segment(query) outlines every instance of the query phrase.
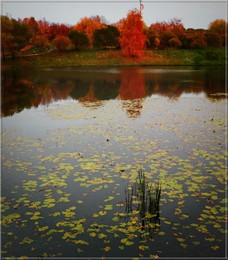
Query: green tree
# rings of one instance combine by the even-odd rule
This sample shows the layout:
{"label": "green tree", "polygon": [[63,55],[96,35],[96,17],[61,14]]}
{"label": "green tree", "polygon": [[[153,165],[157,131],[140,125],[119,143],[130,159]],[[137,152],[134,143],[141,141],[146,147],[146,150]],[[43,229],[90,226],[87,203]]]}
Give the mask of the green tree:
{"label": "green tree", "polygon": [[68,36],[72,42],[75,47],[76,50],[85,49],[83,48],[88,48],[90,43],[89,44],[89,40],[86,34],[82,32],[80,32],[76,30],[72,30],[72,32],[71,30]]}
{"label": "green tree", "polygon": [[107,28],[103,28],[95,30],[93,37],[94,47],[116,47],[119,45],[119,41],[118,38],[120,34],[118,29],[116,27],[108,25]]}

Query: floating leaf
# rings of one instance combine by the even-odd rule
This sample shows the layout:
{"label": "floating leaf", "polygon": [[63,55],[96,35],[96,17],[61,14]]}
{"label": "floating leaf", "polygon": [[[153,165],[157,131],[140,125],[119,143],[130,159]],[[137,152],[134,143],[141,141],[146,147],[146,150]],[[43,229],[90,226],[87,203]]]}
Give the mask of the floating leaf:
{"label": "floating leaf", "polygon": [[184,238],[177,238],[177,241],[182,243],[186,240]]}
{"label": "floating leaf", "polygon": [[77,234],[76,233],[66,232],[65,232],[62,238],[65,239],[69,239],[67,238],[71,239],[75,238]]}
{"label": "floating leaf", "polygon": [[113,209],[113,205],[109,204],[110,205],[105,205],[104,211],[105,210],[112,210]]}
{"label": "floating leaf", "polygon": [[34,240],[28,237],[26,237],[20,242],[18,243],[21,244],[31,244],[33,241]]}
{"label": "floating leaf", "polygon": [[38,231],[42,232],[43,231],[44,231],[48,229],[48,226],[43,226],[45,227],[38,227]]}
{"label": "floating leaf", "polygon": [[107,214],[107,211],[101,211],[97,213],[101,216],[103,216]]}
{"label": "floating leaf", "polygon": [[75,213],[74,212],[66,211],[67,212],[62,212],[66,218],[71,218],[75,216]]}
{"label": "floating leaf", "polygon": [[210,247],[214,250],[218,250],[219,248],[219,246],[215,245],[216,246],[212,246]]}
{"label": "floating leaf", "polygon": [[3,226],[7,226],[8,225],[17,219],[19,219],[21,217],[19,213],[13,213],[11,214],[10,214],[6,216],[5,217],[3,214],[1,223]]}
{"label": "floating leaf", "polygon": [[75,241],[71,241],[74,242],[76,244],[84,245],[88,245],[90,244],[86,241],[82,240],[73,240]]}
{"label": "floating leaf", "polygon": [[213,200],[217,200],[218,198],[218,196],[216,195],[212,195],[211,198]]}
{"label": "floating leaf", "polygon": [[116,197],[111,196],[107,196],[109,197],[103,201],[108,202],[114,199]]}
{"label": "floating leaf", "polygon": [[199,241],[195,241],[191,243],[195,245],[200,245],[200,242]]}
{"label": "floating leaf", "polygon": [[213,237],[206,237],[205,240],[211,242],[215,241],[215,238]]}
{"label": "floating leaf", "polygon": [[135,243],[132,241],[130,241],[126,238],[122,239],[121,238],[121,243],[125,244],[127,246],[133,245]]}
{"label": "floating leaf", "polygon": [[55,212],[52,214],[49,215],[51,216],[55,216],[53,217],[59,216],[62,214],[59,212]]}
{"label": "floating leaf", "polygon": [[110,246],[106,246],[106,247],[102,249],[106,252],[107,252],[111,250],[111,247]]}
{"label": "floating leaf", "polygon": [[213,227],[218,229],[221,228],[221,225],[217,223],[216,222],[213,226]]}
{"label": "floating leaf", "polygon": [[61,197],[58,202],[70,202],[70,200],[66,197]]}
{"label": "floating leaf", "polygon": [[188,245],[183,243],[180,243],[181,247],[186,248],[188,247]]}
{"label": "floating leaf", "polygon": [[98,233],[98,238],[102,239],[107,237],[108,236],[102,233],[100,233],[99,235]]}
{"label": "floating leaf", "polygon": [[120,221],[119,220],[119,218],[117,217],[113,217],[112,220],[116,222]]}

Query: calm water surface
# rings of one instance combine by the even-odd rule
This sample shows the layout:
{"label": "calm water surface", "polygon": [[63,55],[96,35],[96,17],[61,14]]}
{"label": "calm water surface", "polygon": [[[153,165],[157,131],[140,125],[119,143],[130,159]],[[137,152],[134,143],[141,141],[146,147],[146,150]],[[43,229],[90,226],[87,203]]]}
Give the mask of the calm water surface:
{"label": "calm water surface", "polygon": [[[225,187],[225,178],[227,170],[225,160],[227,155],[225,135],[227,130],[226,111],[225,77],[223,69],[165,68],[55,68],[2,71],[2,164],[1,174],[2,220],[2,256],[53,257],[149,257],[153,258],[198,257],[226,257],[225,206],[227,202]],[[158,211],[142,215],[136,195],[129,201],[128,197],[132,186],[136,185],[139,169],[143,169],[148,184],[161,185],[161,195]]]}

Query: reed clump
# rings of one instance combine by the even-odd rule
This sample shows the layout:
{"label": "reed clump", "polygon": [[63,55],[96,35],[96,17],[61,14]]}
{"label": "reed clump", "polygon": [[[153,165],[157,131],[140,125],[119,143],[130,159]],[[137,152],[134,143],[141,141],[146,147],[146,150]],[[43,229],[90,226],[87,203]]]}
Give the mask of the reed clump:
{"label": "reed clump", "polygon": [[125,203],[126,207],[125,210],[127,213],[131,213],[136,210],[138,211],[141,219],[141,223],[143,228],[146,226],[147,222],[151,223],[151,222],[161,224],[159,219],[160,215],[160,205],[161,189],[161,185],[159,181],[153,183],[149,182],[145,175],[145,173],[141,168],[138,172],[137,181],[133,184],[128,186],[125,190]]}

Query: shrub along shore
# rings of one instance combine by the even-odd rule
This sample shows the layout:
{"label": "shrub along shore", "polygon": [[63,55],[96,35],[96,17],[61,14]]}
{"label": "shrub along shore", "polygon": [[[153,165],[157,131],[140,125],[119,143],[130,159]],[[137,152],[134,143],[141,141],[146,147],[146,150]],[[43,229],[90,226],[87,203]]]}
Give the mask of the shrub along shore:
{"label": "shrub along shore", "polygon": [[225,48],[215,48],[211,49],[187,50],[146,50],[143,56],[139,58],[131,58],[123,56],[120,50],[103,50],[71,51],[59,52],[55,51],[38,55],[36,54],[25,55],[14,59],[10,59],[2,60],[2,67],[51,67],[84,66],[163,66],[161,65],[170,66],[219,66],[225,66],[226,64],[225,60],[226,58]]}

